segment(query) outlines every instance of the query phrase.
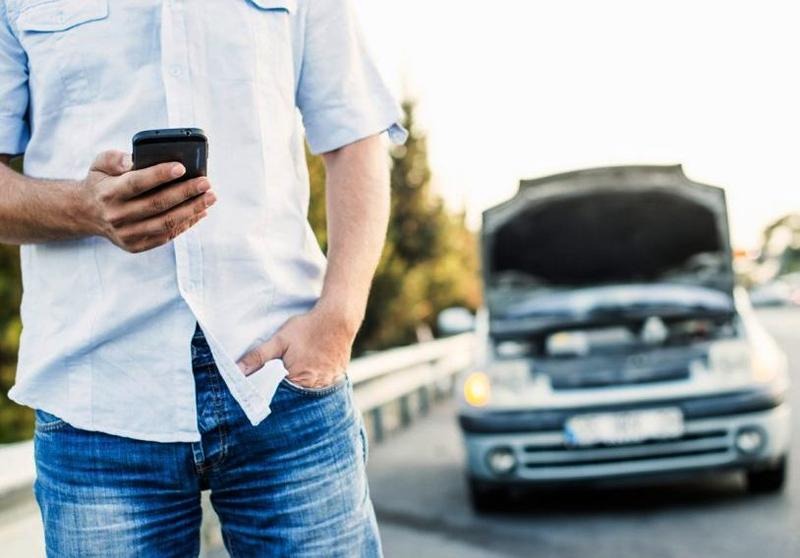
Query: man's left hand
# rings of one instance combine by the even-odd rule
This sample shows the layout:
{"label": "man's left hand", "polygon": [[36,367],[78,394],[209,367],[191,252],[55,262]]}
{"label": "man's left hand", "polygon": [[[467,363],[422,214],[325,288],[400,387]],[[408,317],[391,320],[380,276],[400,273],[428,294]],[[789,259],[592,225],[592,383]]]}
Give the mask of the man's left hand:
{"label": "man's left hand", "polygon": [[349,363],[356,328],[352,327],[352,321],[346,319],[342,312],[321,306],[316,306],[307,313],[290,318],[270,339],[249,352],[238,361],[239,367],[246,376],[260,370],[268,360],[280,358],[288,372],[287,379],[303,387],[312,388],[322,388],[336,383],[344,374]]}

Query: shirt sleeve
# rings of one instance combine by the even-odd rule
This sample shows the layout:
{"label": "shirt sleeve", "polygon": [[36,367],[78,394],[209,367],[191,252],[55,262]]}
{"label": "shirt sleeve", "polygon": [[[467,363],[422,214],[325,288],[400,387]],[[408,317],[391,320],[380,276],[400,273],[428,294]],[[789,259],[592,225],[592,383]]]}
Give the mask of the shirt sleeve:
{"label": "shirt sleeve", "polygon": [[27,117],[29,97],[28,84],[27,56],[11,30],[3,1],[0,7],[0,154],[7,154],[16,155],[24,152],[30,135]]}
{"label": "shirt sleeve", "polygon": [[407,132],[402,125],[402,111],[381,75],[365,44],[352,0],[308,0],[305,16],[303,52],[297,90],[297,105],[301,112],[310,149],[315,154],[330,151],[372,135],[387,131],[393,143],[405,143]]}

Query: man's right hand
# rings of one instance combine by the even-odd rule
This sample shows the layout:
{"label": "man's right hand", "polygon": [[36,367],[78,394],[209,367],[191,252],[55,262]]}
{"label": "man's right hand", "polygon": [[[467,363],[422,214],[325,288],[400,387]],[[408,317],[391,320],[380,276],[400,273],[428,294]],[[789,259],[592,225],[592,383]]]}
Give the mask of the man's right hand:
{"label": "man's right hand", "polygon": [[207,215],[206,210],[217,201],[207,178],[203,177],[178,182],[152,192],[156,187],[180,178],[187,170],[179,163],[165,163],[139,170],[132,170],[132,161],[128,154],[118,151],[105,151],[98,155],[91,167],[86,178],[80,183],[82,200],[90,226],[94,234],[106,237],[119,247],[131,253],[143,252],[167,243],[190,228]]}

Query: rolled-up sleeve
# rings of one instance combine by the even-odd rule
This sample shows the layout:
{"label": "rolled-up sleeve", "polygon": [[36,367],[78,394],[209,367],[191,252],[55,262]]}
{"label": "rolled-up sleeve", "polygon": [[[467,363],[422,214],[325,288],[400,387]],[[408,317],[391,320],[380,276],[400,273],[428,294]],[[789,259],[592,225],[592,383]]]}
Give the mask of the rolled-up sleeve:
{"label": "rolled-up sleeve", "polygon": [[403,117],[401,109],[378,69],[366,46],[352,0],[308,0],[305,13],[302,58],[297,90],[297,104],[302,115],[310,150],[316,154],[333,150],[366,137],[386,131],[394,143],[404,143],[408,135],[401,123]]}
{"label": "rolled-up sleeve", "polygon": [[25,53],[11,29],[5,9],[5,2],[3,2],[0,10],[0,153],[14,155],[24,153],[30,134],[27,118],[28,102],[29,103],[27,61]]}

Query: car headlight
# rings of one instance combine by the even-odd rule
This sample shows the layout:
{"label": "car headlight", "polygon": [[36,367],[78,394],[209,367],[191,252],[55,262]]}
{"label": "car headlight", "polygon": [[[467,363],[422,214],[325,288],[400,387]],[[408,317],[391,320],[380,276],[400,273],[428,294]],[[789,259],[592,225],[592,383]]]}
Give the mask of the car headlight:
{"label": "car headlight", "polygon": [[751,358],[753,379],[757,382],[762,383],[769,383],[776,379],[778,371],[778,369],[775,363],[765,358],[762,352],[753,350]]}
{"label": "car headlight", "polygon": [[491,383],[489,377],[486,373],[479,371],[469,373],[463,387],[463,394],[466,402],[471,406],[480,407],[487,405],[491,396]]}
{"label": "car headlight", "polygon": [[464,381],[463,388],[463,397],[468,404],[475,407],[482,407],[488,404],[490,399],[501,400],[506,400],[509,394],[517,393],[524,388],[526,383],[531,380],[531,363],[525,359],[516,360],[499,360],[484,362],[480,369],[469,373]]}
{"label": "car headlight", "polygon": [[755,348],[745,341],[721,341],[712,345],[709,351],[709,364],[711,371],[727,379],[745,381],[750,380],[761,383],[768,383],[775,379],[777,372],[776,364],[766,358],[764,352]]}

